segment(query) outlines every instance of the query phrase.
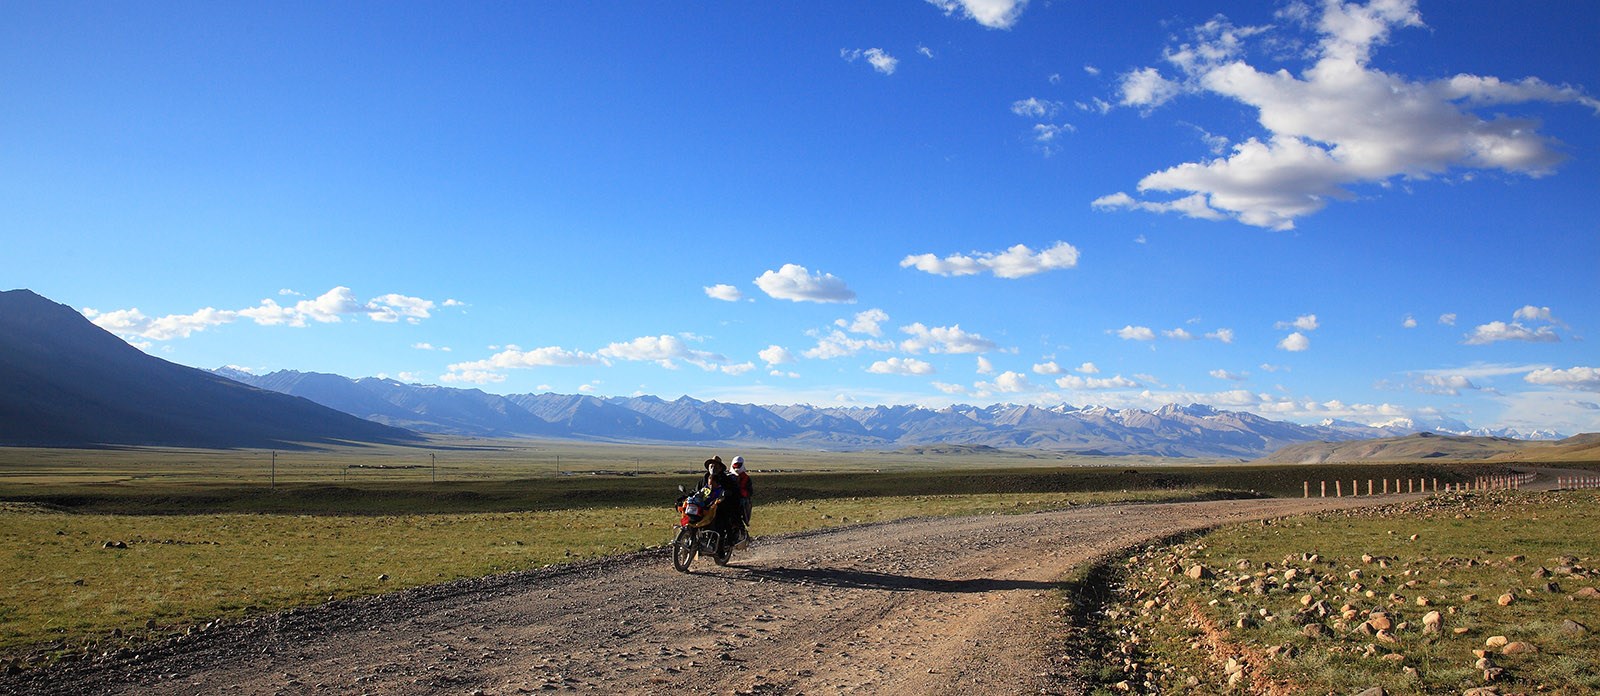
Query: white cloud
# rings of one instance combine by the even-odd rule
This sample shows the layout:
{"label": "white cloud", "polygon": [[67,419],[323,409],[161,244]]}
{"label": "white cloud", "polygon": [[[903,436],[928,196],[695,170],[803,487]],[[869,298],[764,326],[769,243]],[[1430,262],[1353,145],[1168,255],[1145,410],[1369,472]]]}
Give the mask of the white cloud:
{"label": "white cloud", "polygon": [[1176,82],[1164,78],[1157,69],[1148,67],[1124,74],[1119,81],[1120,105],[1149,108],[1159,106],[1176,97],[1181,92],[1181,86]]}
{"label": "white cloud", "polygon": [[1455,396],[1464,390],[1477,390],[1481,388],[1471,381],[1469,377],[1459,374],[1422,374],[1417,376],[1417,390],[1426,393]]}
{"label": "white cloud", "polygon": [[948,16],[959,11],[964,18],[971,19],[986,27],[993,29],[1008,29],[1014,26],[1027,4],[1028,0],[928,0],[929,3],[939,8]]}
{"label": "white cloud", "polygon": [[726,357],[715,353],[693,349],[683,337],[669,335],[637,337],[633,341],[612,343],[598,351],[600,357],[630,361],[652,361],[667,369],[677,369],[677,361],[683,361],[709,371],[717,370],[729,362]]}
{"label": "white cloud", "polygon": [[758,357],[766,363],[769,367],[775,365],[786,364],[794,362],[794,358],[790,351],[783,347],[776,345],[770,345],[765,349],[759,351]]}
{"label": "white cloud", "polygon": [[1063,106],[1060,102],[1030,97],[1030,98],[1013,102],[1010,108],[1011,112],[1016,115],[1035,119],[1045,119],[1050,118],[1059,113]]}
{"label": "white cloud", "polygon": [[868,367],[866,371],[877,374],[918,375],[932,374],[936,371],[930,363],[912,358],[891,357],[885,360],[875,362]]}
{"label": "white cloud", "polygon": [[856,294],[848,288],[844,282],[831,274],[820,273],[814,274],[804,267],[796,264],[786,264],[776,271],[768,270],[753,281],[761,290],[773,298],[797,302],[850,303],[855,301]]}
{"label": "white cloud", "polygon": [[317,298],[298,301],[292,306],[282,306],[272,299],[263,299],[258,306],[237,310],[223,310],[207,307],[188,314],[175,314],[152,318],[145,315],[137,308],[104,312],[88,309],[82,311],[94,324],[125,338],[140,338],[161,341],[187,337],[211,327],[228,324],[243,318],[264,326],[281,326],[304,327],[311,321],[322,323],[338,323],[346,316],[365,313],[374,321],[395,322],[402,318],[413,324],[428,318],[434,303],[428,300],[393,293],[380,296],[364,303],[359,301],[349,287],[337,286]]}
{"label": "white cloud", "polygon": [[1095,390],[1136,388],[1141,386],[1136,382],[1119,375],[1108,378],[1087,378],[1074,375],[1067,375],[1055,380],[1056,385],[1064,389],[1079,390]]}
{"label": "white cloud", "polygon": [[878,72],[885,75],[892,75],[895,71],[899,61],[881,48],[870,48],[866,49],[841,49],[840,56],[850,63],[863,58]]}
{"label": "white cloud", "polygon": [[483,370],[463,370],[448,372],[439,378],[441,382],[450,383],[458,383],[487,384],[504,382],[506,378],[504,374]]}
{"label": "white cloud", "polygon": [[1440,325],[1455,326],[1457,319],[1457,314],[1453,313],[1447,313],[1439,315],[1438,322]]}
{"label": "white cloud", "polygon": [[454,308],[455,307],[463,307],[467,306],[465,303],[455,299],[446,299],[441,306]]}
{"label": "white cloud", "polygon": [[1117,336],[1125,340],[1150,341],[1156,338],[1154,331],[1147,327],[1127,325],[1121,329],[1114,331]]}
{"label": "white cloud", "polygon": [[[1137,185],[1140,193],[1175,193],[1190,206],[1183,210],[1144,205],[1130,197],[1101,197],[1096,207],[1180,212],[1198,218],[1230,217],[1249,225],[1281,230],[1294,228],[1295,220],[1323,209],[1330,200],[1354,198],[1348,187],[1357,184],[1385,184],[1394,178],[1423,179],[1438,177],[1454,169],[1493,170],[1536,176],[1548,174],[1564,157],[1559,143],[1539,133],[1537,120],[1505,113],[1504,105],[1535,102],[1580,104],[1600,112],[1600,102],[1572,87],[1550,84],[1532,77],[1517,81],[1465,74],[1439,79],[1414,79],[1370,66],[1372,50],[1386,43],[1392,29],[1423,26],[1413,0],[1377,0],[1364,4],[1329,1],[1323,3],[1312,27],[1317,36],[1311,65],[1297,75],[1285,69],[1261,71],[1243,59],[1245,40],[1278,27],[1235,27],[1220,17],[1194,29],[1192,42],[1167,49],[1165,59],[1179,74],[1171,79],[1150,67],[1125,75],[1119,85],[1122,104],[1150,110],[1182,93],[1217,95],[1255,109],[1266,134],[1237,143],[1227,156],[1181,164],[1146,175]],[[1289,37],[1273,36],[1268,40],[1282,47]]]}
{"label": "white cloud", "polygon": [[997,349],[996,344],[978,334],[964,331],[959,325],[929,328],[919,322],[900,328],[901,332],[912,336],[900,343],[901,350],[912,354],[921,352],[954,354],[969,353],[984,353]]}
{"label": "white cloud", "polygon": [[1224,369],[1217,369],[1209,372],[1210,376],[1220,379],[1235,381],[1242,381],[1248,378],[1248,373],[1234,373]]}
{"label": "white cloud", "polygon": [[1092,362],[1085,362],[1076,369],[1076,371],[1082,374],[1100,374],[1100,369]]}
{"label": "white cloud", "polygon": [[1084,72],[1091,76],[1097,76],[1101,74],[1101,70],[1099,68],[1092,65],[1087,64],[1083,66]]}
{"label": "white cloud", "polygon": [[1309,349],[1310,345],[1310,339],[1303,334],[1297,331],[1288,335],[1276,345],[1279,349],[1291,352],[1301,352]]}
{"label": "white cloud", "polygon": [[835,321],[835,325],[846,329],[853,333],[864,334],[874,336],[882,336],[881,324],[889,319],[889,315],[880,309],[871,309],[856,314],[852,320],[848,321],[841,319]]}
{"label": "white cloud", "polygon": [[[1060,134],[1067,132],[1071,132],[1075,130],[1073,126],[1066,124],[1058,124],[1038,123],[1032,127],[1035,142],[1043,144],[1053,143]],[[1056,150],[1047,148],[1045,154],[1053,154]]]}
{"label": "white cloud", "polygon": [[1221,328],[1215,331],[1207,333],[1203,336],[1207,339],[1216,340],[1222,343],[1231,344],[1234,339],[1234,330],[1227,328]]}
{"label": "white cloud", "polygon": [[1193,340],[1194,336],[1186,330],[1180,327],[1169,330],[1163,330],[1162,335],[1170,339],[1187,341]]}
{"label": "white cloud", "polygon": [[992,363],[987,357],[981,355],[976,358],[976,370],[977,374],[986,375],[995,373],[995,369]]}
{"label": "white cloud", "polygon": [[774,369],[769,371],[768,375],[775,377],[780,377],[792,379],[797,379],[801,376],[799,373],[791,371],[785,371]]}
{"label": "white cloud", "polygon": [[896,345],[891,341],[879,341],[853,338],[842,331],[834,330],[824,335],[818,335],[818,345],[801,353],[804,357],[815,359],[828,359],[852,356],[864,350],[884,352],[894,350]]}
{"label": "white cloud", "polygon": [[1275,328],[1280,330],[1293,328],[1303,331],[1312,331],[1318,329],[1320,325],[1315,314],[1309,314],[1298,317],[1292,321],[1281,321],[1275,323]]}
{"label": "white cloud", "polygon": [[1494,321],[1476,327],[1472,333],[1466,335],[1463,342],[1467,345],[1483,345],[1503,341],[1546,342],[1557,342],[1561,339],[1550,326],[1530,328],[1518,322],[1509,323],[1498,321]]}
{"label": "white cloud", "polygon": [[436,350],[436,347],[430,343],[424,342],[418,342],[411,346],[413,349],[431,351]]}
{"label": "white cloud", "polygon": [[1022,244],[1017,244],[1002,252],[974,252],[970,255],[956,254],[940,258],[931,253],[907,256],[899,263],[902,268],[912,267],[931,274],[946,276],[960,276],[973,275],[988,271],[998,277],[1011,279],[1024,277],[1052,270],[1072,268],[1076,266],[1079,258],[1079,250],[1065,242],[1057,241],[1048,248],[1037,252]]}
{"label": "white cloud", "polygon": [[980,385],[985,389],[1003,393],[1019,393],[1028,391],[1033,388],[1026,375],[1012,371],[1005,371],[996,377],[993,383],[987,383]]}
{"label": "white cloud", "polygon": [[933,51],[929,47],[919,44],[916,49],[917,53],[927,58],[931,59],[935,57]]}
{"label": "white cloud", "polygon": [[1263,371],[1271,373],[1283,372],[1287,372],[1291,371],[1291,367],[1264,363],[1258,367]]}
{"label": "white cloud", "polygon": [[707,286],[702,289],[709,298],[730,302],[736,302],[743,299],[743,294],[738,288],[732,285],[724,284],[719,284],[711,286]]}
{"label": "white cloud", "polygon": [[1406,315],[1402,321],[1402,328],[1411,329],[1418,327],[1418,321],[1411,315]]}
{"label": "white cloud", "polygon": [[736,376],[748,373],[756,369],[756,365],[752,362],[745,362],[745,363],[721,365],[714,368],[724,374]]}
{"label": "white cloud", "polygon": [[963,385],[935,381],[931,383],[935,388],[944,393],[954,395],[968,393],[968,389]]}
{"label": "white cloud", "polygon": [[1513,319],[1517,320],[1536,321],[1541,321],[1549,323],[1559,323],[1553,316],[1550,307],[1537,307],[1530,304],[1516,310],[1513,315]]}
{"label": "white cloud", "polygon": [[1191,217],[1213,220],[1227,220],[1227,215],[1210,207],[1204,195],[1198,194],[1170,201],[1139,201],[1122,192],[1099,197],[1090,203],[1093,208],[1108,210],[1122,208],[1142,210],[1157,213],[1175,212]]}
{"label": "white cloud", "polygon": [[417,324],[423,319],[430,318],[435,302],[420,298],[391,293],[370,300],[365,307],[370,319],[381,322],[392,323],[404,318],[408,323]]}
{"label": "white cloud", "polygon": [[1061,374],[1065,370],[1053,361],[1043,363],[1032,365],[1032,371],[1036,374],[1046,375]]}
{"label": "white cloud", "polygon": [[289,288],[283,288],[278,291],[278,296],[298,296],[302,294]]}
{"label": "white cloud", "polygon": [[1574,390],[1600,392],[1600,368],[1580,366],[1566,369],[1543,368],[1532,371],[1523,377],[1526,382],[1533,384],[1556,386]]}

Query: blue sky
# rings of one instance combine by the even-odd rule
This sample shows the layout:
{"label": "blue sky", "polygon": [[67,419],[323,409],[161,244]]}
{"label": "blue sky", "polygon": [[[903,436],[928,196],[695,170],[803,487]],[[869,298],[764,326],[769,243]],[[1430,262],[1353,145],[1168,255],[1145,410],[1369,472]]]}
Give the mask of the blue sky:
{"label": "blue sky", "polygon": [[905,0],[873,3],[307,3],[7,4],[0,36],[0,286],[29,288],[73,307],[148,352],[187,365],[332,372],[513,393],[649,394],[771,404],[1034,403],[1146,408],[1195,401],[1302,423],[1334,418],[1600,432],[1600,355],[1587,341],[1600,320],[1600,5],[1585,2],[1131,3]]}

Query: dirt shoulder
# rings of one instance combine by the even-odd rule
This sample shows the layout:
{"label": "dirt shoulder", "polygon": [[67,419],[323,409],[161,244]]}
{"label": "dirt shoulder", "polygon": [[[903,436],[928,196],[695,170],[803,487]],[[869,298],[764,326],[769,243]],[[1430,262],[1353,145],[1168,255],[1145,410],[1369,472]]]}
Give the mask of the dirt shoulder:
{"label": "dirt shoulder", "polygon": [[848,528],[760,541],[723,569],[701,559],[691,575],[676,573],[663,552],[641,553],[560,569],[509,574],[318,606],[222,627],[149,647],[139,653],[0,678],[0,693],[279,693],[492,694],[560,692],[661,693],[683,689],[715,693],[968,693],[976,687],[992,693],[1074,693],[1078,691],[1062,663],[1052,592],[1073,568],[1104,554],[1178,532],[1232,522],[1368,504],[1370,499],[1255,500],[1090,507],[1027,515],[932,519]]}

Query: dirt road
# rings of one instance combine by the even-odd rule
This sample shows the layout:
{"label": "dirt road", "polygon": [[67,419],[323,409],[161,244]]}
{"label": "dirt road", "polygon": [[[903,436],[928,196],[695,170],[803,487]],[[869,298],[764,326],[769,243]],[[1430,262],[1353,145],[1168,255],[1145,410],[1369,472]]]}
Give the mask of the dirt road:
{"label": "dirt road", "polygon": [[321,606],[219,628],[113,660],[0,679],[0,690],[24,693],[254,694],[367,693],[381,694],[668,693],[842,694],[1073,693],[1077,690],[1063,666],[1054,662],[1059,626],[1050,592],[1072,568],[1105,553],[1173,533],[1228,522],[1365,504],[1349,498],[1260,500],[1090,507],[1026,515],[922,520],[840,529],[757,542],[725,569],[699,559],[691,575],[676,573],[662,552],[641,553],[562,569],[511,574]]}

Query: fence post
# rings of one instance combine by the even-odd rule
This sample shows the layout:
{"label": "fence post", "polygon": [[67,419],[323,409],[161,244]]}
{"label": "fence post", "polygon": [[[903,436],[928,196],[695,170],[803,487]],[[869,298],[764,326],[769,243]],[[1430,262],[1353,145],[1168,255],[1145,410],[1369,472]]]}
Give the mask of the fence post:
{"label": "fence post", "polygon": [[1309,498],[1309,481],[1305,481],[1303,485],[1304,490],[1303,497],[1305,498]]}
{"label": "fence post", "polygon": [[1336,480],[1336,497],[1343,498],[1342,491],[1342,480]]}
{"label": "fence post", "polygon": [[1321,489],[1320,493],[1320,497],[1326,497],[1326,481],[1324,480],[1320,482]]}

